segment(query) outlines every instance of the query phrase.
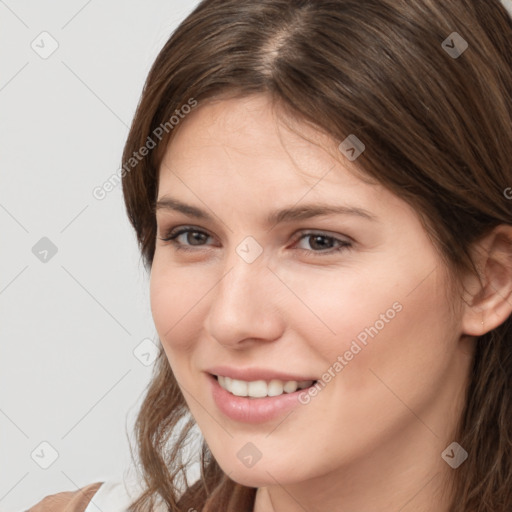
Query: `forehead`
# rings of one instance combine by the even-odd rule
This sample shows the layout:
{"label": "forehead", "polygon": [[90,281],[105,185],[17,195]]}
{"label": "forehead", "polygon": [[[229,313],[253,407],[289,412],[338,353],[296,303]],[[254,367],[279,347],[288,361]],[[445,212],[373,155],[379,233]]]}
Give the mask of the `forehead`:
{"label": "forehead", "polygon": [[279,206],[286,207],[299,203],[328,202],[332,204],[347,204],[373,212],[377,218],[389,210],[411,215],[411,209],[407,204],[379,184],[364,177],[355,165],[338,150],[339,141],[305,123],[281,116],[281,111],[273,106],[266,95],[255,95],[250,97],[202,102],[180,124],[165,152],[160,169],[158,198],[169,195],[195,203],[213,204],[226,210],[237,209],[261,213],[262,209]]}
{"label": "forehead", "polygon": [[[334,183],[342,180],[346,184],[359,182],[355,166],[338,151],[339,141],[311,126],[285,116],[279,108],[275,108],[264,93],[248,97],[201,102],[198,107],[187,116],[173,135],[164,155],[160,169],[161,179],[165,180],[166,171],[187,172],[188,175],[200,173],[205,177],[228,173],[254,178],[258,177],[277,182],[285,177],[288,184],[295,177],[311,185],[319,180]],[[330,172],[336,166],[336,172]]]}

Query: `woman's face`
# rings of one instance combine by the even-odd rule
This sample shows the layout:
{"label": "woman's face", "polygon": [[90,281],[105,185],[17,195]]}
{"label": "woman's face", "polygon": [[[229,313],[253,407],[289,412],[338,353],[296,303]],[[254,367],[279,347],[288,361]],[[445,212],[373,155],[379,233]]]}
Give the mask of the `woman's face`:
{"label": "woman's face", "polygon": [[[152,311],[158,335],[188,405],[216,460],[232,479],[249,486],[288,484],[336,474],[354,477],[359,469],[367,472],[406,461],[438,462],[460,412],[470,357],[464,349],[460,310],[448,292],[448,273],[413,209],[380,186],[364,183],[349,171],[352,163],[337,149],[338,143],[302,124],[294,127],[317,145],[278,124],[265,94],[251,97],[203,104],[186,117],[167,150],[160,172],[157,217],[158,231],[150,284]],[[190,229],[167,242],[161,240],[184,228]]]}

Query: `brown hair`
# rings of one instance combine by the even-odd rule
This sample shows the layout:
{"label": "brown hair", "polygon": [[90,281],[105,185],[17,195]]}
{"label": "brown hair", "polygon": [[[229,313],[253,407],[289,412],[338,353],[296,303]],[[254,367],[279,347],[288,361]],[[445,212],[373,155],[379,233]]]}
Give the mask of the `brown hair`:
{"label": "brown hair", "polygon": [[[470,256],[471,245],[499,224],[512,224],[511,202],[503,193],[512,183],[512,20],[499,0],[257,0],[204,0],[174,31],[150,70],[124,150],[123,159],[126,163],[169,118],[192,98],[198,102],[228,94],[239,97],[265,92],[295,119],[311,124],[340,142],[352,133],[367,146],[355,163],[361,171],[413,206],[456,279],[475,269]],[[450,512],[490,512],[512,510],[512,316],[478,340],[465,406],[455,438],[469,453],[467,461],[454,471]],[[149,511],[158,498],[172,511],[252,511],[256,489],[239,485],[224,474],[202,439],[201,478],[190,485],[186,479],[187,461],[182,458],[194,423],[162,349],[135,425],[137,447],[147,491],[131,506],[130,511]],[[168,125],[158,146],[122,177],[126,210],[136,233],[146,269],[151,267],[155,248],[156,226],[154,207],[158,189],[158,172],[163,154],[177,127]],[[450,55],[441,44],[455,31],[469,44],[461,56]]]}

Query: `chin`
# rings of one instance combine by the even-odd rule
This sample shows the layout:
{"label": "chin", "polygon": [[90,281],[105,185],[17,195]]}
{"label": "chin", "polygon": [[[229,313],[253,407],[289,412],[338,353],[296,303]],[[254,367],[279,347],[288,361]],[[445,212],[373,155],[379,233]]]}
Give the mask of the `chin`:
{"label": "chin", "polygon": [[[276,480],[281,484],[286,484],[290,482],[283,482],[280,478],[275,476],[271,469],[267,472],[263,470],[256,470],[256,468],[249,468],[245,469],[238,469],[233,471],[229,474],[229,478],[239,484],[249,487],[263,487],[276,484]],[[270,475],[274,476],[273,479]]]}
{"label": "chin", "polygon": [[281,485],[286,485],[301,481],[308,477],[304,475],[296,475],[291,473],[291,468],[287,468],[280,465],[273,464],[269,461],[265,462],[261,460],[251,467],[244,467],[238,463],[234,468],[232,465],[220,465],[221,469],[234,481],[242,485],[249,487],[262,487],[276,484],[276,480]]}

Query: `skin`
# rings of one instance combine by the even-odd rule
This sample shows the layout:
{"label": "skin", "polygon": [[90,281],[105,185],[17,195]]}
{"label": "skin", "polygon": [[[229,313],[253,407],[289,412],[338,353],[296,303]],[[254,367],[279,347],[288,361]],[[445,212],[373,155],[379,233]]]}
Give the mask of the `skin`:
{"label": "skin", "polygon": [[[475,305],[447,290],[450,275],[412,208],[381,186],[362,182],[353,171],[352,164],[337,149],[338,142],[299,122],[290,130],[280,121],[265,94],[201,104],[181,124],[166,152],[160,171],[158,198],[171,197],[210,212],[214,221],[198,219],[173,210],[157,209],[158,236],[150,280],[151,307],[157,332],[188,405],[219,465],[233,480],[258,489],[254,511],[261,512],[398,510],[408,512],[449,510],[441,485],[454,470],[440,456],[453,439],[452,432],[461,413],[475,337],[503,322],[511,308],[498,301]],[[242,424],[223,415],[214,403],[204,370],[214,365],[272,368],[321,377],[363,330],[372,325],[398,301],[402,308],[307,405],[297,405],[291,414],[263,424]],[[269,226],[263,219],[275,208],[320,203],[347,204],[369,211],[378,220],[335,214]],[[264,251],[252,264],[239,257],[235,248],[251,235]],[[207,234],[180,235],[177,242],[191,250],[185,252],[162,240],[170,228],[188,226]],[[237,457],[237,452],[249,441],[263,454],[260,460],[249,469]],[[315,245],[316,237],[300,236],[306,230],[326,236]],[[353,245],[335,252],[339,245],[330,236]],[[499,279],[501,293],[508,280]],[[467,286],[476,291],[473,280]]]}

